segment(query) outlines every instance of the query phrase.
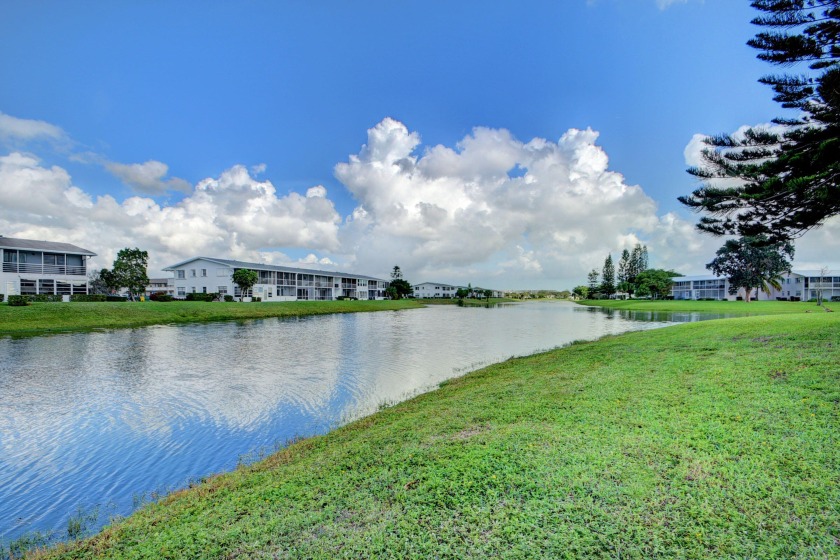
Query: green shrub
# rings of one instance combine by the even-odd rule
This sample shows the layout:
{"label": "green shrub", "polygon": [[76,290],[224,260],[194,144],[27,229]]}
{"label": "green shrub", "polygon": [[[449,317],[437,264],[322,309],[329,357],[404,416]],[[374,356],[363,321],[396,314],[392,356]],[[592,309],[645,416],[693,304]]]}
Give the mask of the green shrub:
{"label": "green shrub", "polygon": [[1,304],[4,300],[4,296],[5,298],[4,294],[0,294],[0,302]]}
{"label": "green shrub", "polygon": [[171,302],[173,299],[173,297],[165,292],[155,292],[149,295],[149,300],[153,301],[164,302]]}
{"label": "green shrub", "polygon": [[50,294],[35,294],[27,296],[31,302],[38,302],[42,303],[47,302],[62,302],[62,295]]}
{"label": "green shrub", "polygon": [[262,300],[262,298],[260,297],[253,297],[252,300],[252,302],[261,302]]}
{"label": "green shrub", "polygon": [[70,302],[102,302],[106,301],[106,295],[102,294],[75,294],[70,296]]}
{"label": "green shrub", "polygon": [[224,294],[224,301],[227,302],[232,302],[234,301],[234,297],[231,295],[226,294],[225,296]]}
{"label": "green shrub", "polygon": [[[840,302],[840,296],[832,296],[830,301],[835,302]],[[0,295],[0,301],[2,301],[2,295]]]}
{"label": "green shrub", "polygon": [[122,296],[111,295],[107,295],[106,297],[105,295],[105,301],[110,302],[122,302],[127,301],[127,298]]}
{"label": "green shrub", "polygon": [[214,300],[218,297],[218,293],[187,293],[185,299],[187,301],[197,301],[210,302]]}
{"label": "green shrub", "polygon": [[31,304],[29,296],[19,295],[10,295],[8,299],[8,306],[26,306]]}

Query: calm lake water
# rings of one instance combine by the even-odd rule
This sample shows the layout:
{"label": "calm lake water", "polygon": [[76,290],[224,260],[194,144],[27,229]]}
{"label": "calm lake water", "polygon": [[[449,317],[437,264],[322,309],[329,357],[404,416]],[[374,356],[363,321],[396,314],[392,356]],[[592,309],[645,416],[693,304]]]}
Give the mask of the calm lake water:
{"label": "calm lake water", "polygon": [[504,305],[493,308],[437,306],[414,310],[154,327],[24,338],[0,338],[0,543],[37,531],[66,539],[68,519],[81,511],[98,518],[88,527],[95,530],[114,515],[126,515],[151,494],[175,489],[206,475],[230,469],[293,438],[322,433],[379,408],[436,387],[442,381],[495,362],[584,339],[710,317],[693,314],[618,313],[557,302]]}

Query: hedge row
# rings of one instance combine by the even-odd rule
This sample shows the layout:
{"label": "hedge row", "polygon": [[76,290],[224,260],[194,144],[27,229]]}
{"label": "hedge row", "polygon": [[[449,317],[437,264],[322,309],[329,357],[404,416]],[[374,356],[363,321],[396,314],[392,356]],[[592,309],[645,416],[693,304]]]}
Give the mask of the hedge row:
{"label": "hedge row", "polygon": [[98,294],[75,294],[69,297],[72,302],[119,302],[126,301],[126,298],[121,296],[117,296]]}
{"label": "hedge row", "polygon": [[219,295],[218,293],[188,293],[185,297],[185,301],[202,301],[209,302],[213,301],[217,299]]}

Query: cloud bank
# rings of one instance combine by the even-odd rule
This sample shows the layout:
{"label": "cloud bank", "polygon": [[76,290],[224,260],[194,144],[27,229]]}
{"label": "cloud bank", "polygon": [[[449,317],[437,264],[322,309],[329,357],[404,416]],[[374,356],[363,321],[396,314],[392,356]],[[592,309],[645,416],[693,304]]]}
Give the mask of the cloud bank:
{"label": "cloud bank", "polygon": [[15,152],[0,158],[0,200],[0,230],[5,236],[66,241],[90,249],[98,254],[94,266],[109,267],[120,248],[139,246],[150,253],[150,271],[158,273],[163,267],[198,254],[266,262],[283,262],[289,259],[280,252],[267,250],[279,247],[303,247],[320,251],[329,251],[338,248],[338,226],[340,219],[323,187],[312,187],[305,196],[295,193],[279,197],[270,181],[257,182],[243,166],[233,166],[218,177],[202,180],[182,201],[170,206],[160,206],[152,198],[133,196],[120,202],[110,195],[94,197],[72,183],[70,175],[60,167],[45,167],[33,156]]}
{"label": "cloud bank", "polygon": [[[237,165],[193,185],[168,176],[168,165],[154,160],[139,164],[103,163],[112,173],[141,194],[120,200],[111,195],[96,196],[74,183],[69,173],[59,166],[47,166],[36,156],[18,151],[0,157],[0,235],[66,241],[98,252],[94,267],[110,266],[119,248],[138,246],[150,252],[150,274],[190,256],[201,255],[320,268],[342,268],[384,277],[398,264],[412,282],[431,281],[480,284],[496,288],[567,288],[583,283],[590,268],[600,269],[608,252],[616,259],[621,250],[641,241],[649,246],[652,265],[688,273],[702,273],[722,241],[696,232],[693,223],[672,212],[659,216],[656,203],[638,185],[628,185],[621,174],[609,169],[609,157],[597,143],[597,131],[569,129],[556,141],[538,138],[522,142],[506,130],[478,127],[453,146],[423,146],[420,134],[397,120],[386,118],[368,131],[365,145],[334,168],[335,176],[357,202],[348,216],[340,216],[325,186],[314,185],[305,192],[279,196],[272,181],[258,179],[266,167]],[[823,265],[824,255],[837,254],[840,225],[836,219],[797,244],[797,267]],[[177,189],[184,191],[178,202],[164,206],[152,197]],[[686,159],[695,158],[696,138],[686,147]],[[289,252],[307,256],[290,259]]]}
{"label": "cloud bank", "polygon": [[544,285],[552,279],[581,282],[589,269],[601,266],[607,253],[631,247],[639,240],[660,246],[668,256],[663,265],[677,260],[681,266],[694,253],[706,248],[689,224],[674,215],[657,216],[655,202],[638,186],[627,185],[622,175],[608,169],[608,156],[597,144],[597,131],[569,129],[556,143],[539,137],[523,143],[503,129],[476,128],[453,148],[439,145],[420,151],[421,137],[396,120],[386,119],[368,131],[368,142],[345,163],[337,164],[335,174],[360,204],[342,227],[342,249],[344,254],[381,271],[399,255],[400,266],[422,279],[450,278],[466,282],[473,275],[519,285]]}

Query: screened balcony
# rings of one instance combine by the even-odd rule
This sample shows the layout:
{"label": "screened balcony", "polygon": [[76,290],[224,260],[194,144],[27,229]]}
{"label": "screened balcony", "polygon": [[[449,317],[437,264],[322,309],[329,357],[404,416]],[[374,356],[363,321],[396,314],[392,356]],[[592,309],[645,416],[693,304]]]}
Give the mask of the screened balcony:
{"label": "screened balcony", "polygon": [[81,276],[87,276],[86,256],[69,254],[39,252],[33,251],[21,251],[5,249],[3,253],[2,271],[8,273],[48,275]]}

